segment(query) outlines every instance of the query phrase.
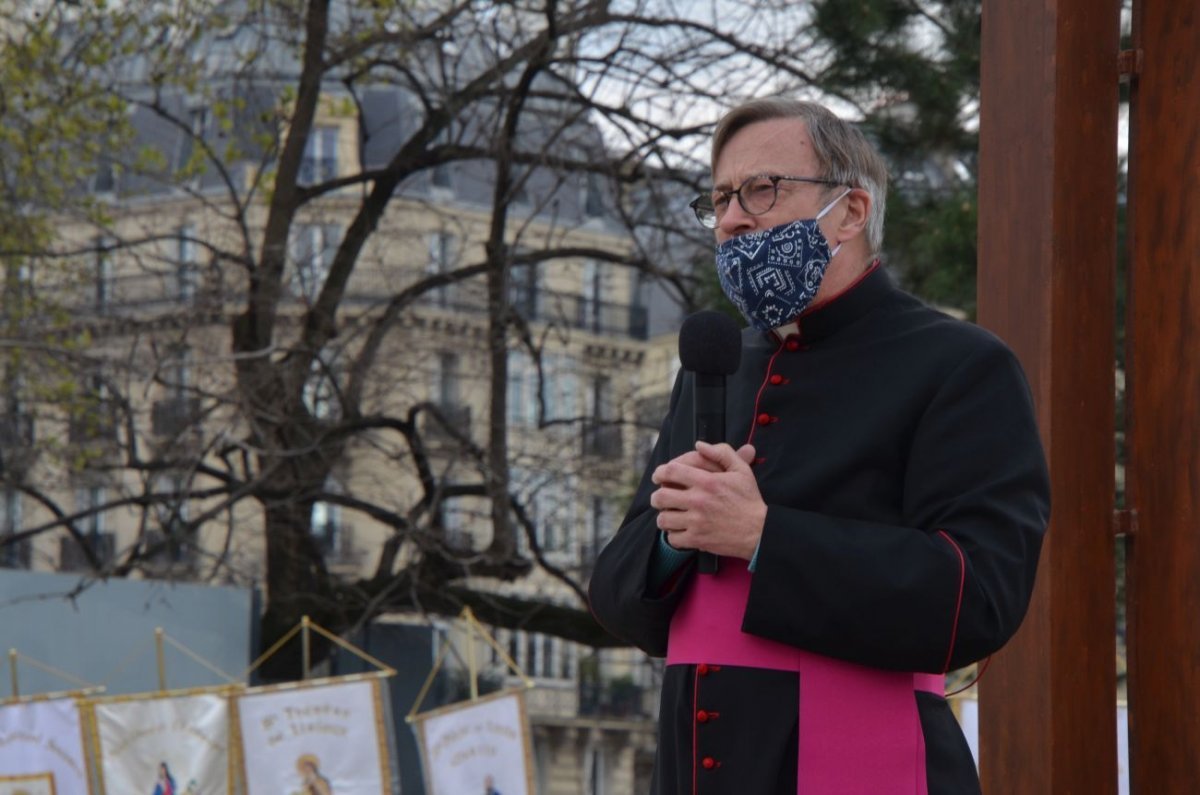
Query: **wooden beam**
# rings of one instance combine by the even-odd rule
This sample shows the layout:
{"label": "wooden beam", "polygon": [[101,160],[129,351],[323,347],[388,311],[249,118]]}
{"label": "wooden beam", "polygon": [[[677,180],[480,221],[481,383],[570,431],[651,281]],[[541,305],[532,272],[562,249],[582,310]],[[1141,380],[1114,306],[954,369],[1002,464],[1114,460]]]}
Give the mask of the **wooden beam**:
{"label": "wooden beam", "polygon": [[1200,5],[1194,0],[1135,0],[1132,45],[1143,53],[1139,71],[1131,78],[1129,216],[1131,265],[1127,325],[1127,505],[1136,511],[1139,532],[1129,540],[1127,567],[1131,781],[1136,793],[1196,792],[1200,782],[1200,528],[1200,140]]}
{"label": "wooden beam", "polygon": [[1029,376],[1051,469],[1052,518],[1042,555],[1034,600],[1020,632],[992,663],[980,686],[980,764],[985,793],[1110,795],[1116,792],[1114,501],[1114,356],[1119,0],[983,0],[979,192],[979,321],[1013,346]]}

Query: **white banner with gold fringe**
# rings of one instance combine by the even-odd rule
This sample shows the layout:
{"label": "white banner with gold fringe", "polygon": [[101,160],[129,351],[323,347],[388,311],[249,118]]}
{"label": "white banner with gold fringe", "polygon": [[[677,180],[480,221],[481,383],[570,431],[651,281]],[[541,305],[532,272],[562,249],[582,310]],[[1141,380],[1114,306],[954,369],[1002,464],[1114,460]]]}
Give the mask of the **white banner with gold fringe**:
{"label": "white banner with gold fringe", "polygon": [[89,788],[80,709],[74,697],[50,700],[12,703],[0,707],[0,795],[25,791],[32,795],[43,793],[89,793]]}
{"label": "white banner with gold fringe", "polygon": [[102,795],[126,795],[131,792],[152,795],[216,795],[233,792],[232,769],[229,751],[230,715],[227,689],[198,693],[142,694],[94,701],[92,705],[96,748]]}
{"label": "white banner with gold fringe", "polygon": [[250,689],[236,699],[242,746],[241,758],[247,795],[382,795],[391,792],[391,771],[385,717],[383,684],[378,677],[348,681],[337,679]]}
{"label": "white banner with gold fringe", "polygon": [[465,793],[501,793],[505,795],[533,795],[530,736],[522,691],[505,691],[414,716],[411,720],[415,727],[422,754],[427,792],[431,795],[461,795]]}
{"label": "white banner with gold fringe", "polygon": [[0,774],[0,795],[56,795],[53,773],[46,772],[41,774],[25,775],[17,775],[13,776]]}

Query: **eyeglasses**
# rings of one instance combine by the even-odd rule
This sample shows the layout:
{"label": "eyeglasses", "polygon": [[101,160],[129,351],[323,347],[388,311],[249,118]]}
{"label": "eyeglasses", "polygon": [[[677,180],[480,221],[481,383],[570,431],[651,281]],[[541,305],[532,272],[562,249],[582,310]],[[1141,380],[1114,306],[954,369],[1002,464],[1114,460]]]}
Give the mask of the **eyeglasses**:
{"label": "eyeglasses", "polygon": [[735,190],[714,190],[709,194],[701,194],[689,204],[701,224],[707,228],[714,229],[727,210],[732,196],[736,196],[741,207],[749,215],[762,215],[771,210],[777,202],[780,181],[791,181],[831,186],[841,184],[835,181],[817,178],[776,175],[756,175],[745,179]]}

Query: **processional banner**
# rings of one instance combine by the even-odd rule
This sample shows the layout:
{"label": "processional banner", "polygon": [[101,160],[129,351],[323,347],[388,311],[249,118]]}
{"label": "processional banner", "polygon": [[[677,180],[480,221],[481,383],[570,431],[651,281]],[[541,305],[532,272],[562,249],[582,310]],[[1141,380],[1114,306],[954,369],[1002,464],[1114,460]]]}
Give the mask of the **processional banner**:
{"label": "processional banner", "polygon": [[507,691],[453,705],[412,717],[421,749],[427,790],[432,795],[461,795],[465,793],[499,792],[505,795],[531,795],[533,791],[531,743],[522,691]]}
{"label": "processional banner", "polygon": [[316,794],[327,795],[390,795],[392,780],[383,685],[377,678],[347,682],[342,681],[255,688],[238,695],[236,704],[242,743],[241,758],[247,795]]}
{"label": "processional banner", "polygon": [[92,705],[101,791],[105,795],[128,795],[133,792],[148,795],[219,795],[233,791],[231,759],[229,752],[230,718],[228,691],[193,694],[128,696],[94,701]]}
{"label": "processional banner", "polygon": [[0,774],[0,795],[55,795],[54,775],[48,772],[41,774],[11,776]]}
{"label": "processional banner", "polygon": [[19,702],[0,706],[0,795],[14,795],[22,791],[32,795],[56,792],[60,795],[90,792],[79,705],[73,697],[42,701]]}

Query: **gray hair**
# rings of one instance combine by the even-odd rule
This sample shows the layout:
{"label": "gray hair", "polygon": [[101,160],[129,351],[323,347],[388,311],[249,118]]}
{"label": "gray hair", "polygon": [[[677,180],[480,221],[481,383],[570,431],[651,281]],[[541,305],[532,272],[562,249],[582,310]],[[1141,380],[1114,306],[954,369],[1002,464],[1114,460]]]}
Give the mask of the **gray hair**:
{"label": "gray hair", "polygon": [[776,97],[752,100],[729,111],[718,123],[712,139],[712,165],[715,171],[717,158],[734,133],[752,124],[768,120],[797,118],[805,123],[821,173],[817,176],[848,186],[865,190],[871,197],[871,207],[865,231],[867,242],[872,254],[878,254],[882,249],[887,186],[887,167],[879,153],[856,126],[840,118],[824,106],[816,103]]}

